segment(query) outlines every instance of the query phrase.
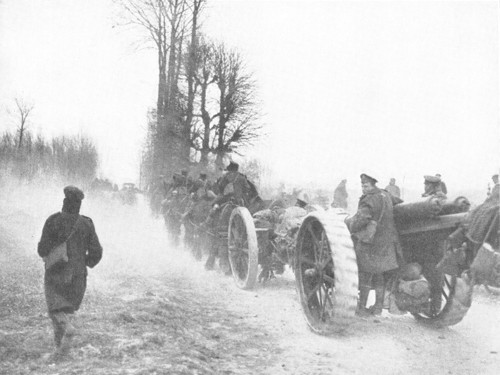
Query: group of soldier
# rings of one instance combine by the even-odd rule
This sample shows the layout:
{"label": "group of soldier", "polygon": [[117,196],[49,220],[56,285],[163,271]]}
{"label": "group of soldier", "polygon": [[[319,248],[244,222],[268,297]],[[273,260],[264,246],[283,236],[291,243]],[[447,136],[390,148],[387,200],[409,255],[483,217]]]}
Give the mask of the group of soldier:
{"label": "group of soldier", "polygon": [[253,213],[262,208],[263,202],[259,196],[255,185],[243,174],[239,170],[239,165],[231,161],[225,169],[225,173],[215,181],[209,179],[207,173],[200,173],[198,179],[193,179],[186,170],[174,174],[170,183],[162,181],[153,195],[153,199],[164,219],[166,228],[171,242],[175,245],[179,244],[182,225],[184,229],[184,243],[192,252],[196,259],[202,259],[202,244],[210,253],[205,265],[206,269],[213,269],[217,256],[219,260],[219,266],[225,273],[230,274],[227,244],[227,227],[231,211],[228,206],[245,206]]}
{"label": "group of soldier", "polygon": [[[201,259],[202,255],[201,243],[208,248],[209,254],[205,267],[210,270],[214,268],[215,259],[219,257],[219,266],[224,273],[231,274],[228,258],[227,229],[232,209],[236,206],[246,206],[257,222],[262,222],[276,230],[280,224],[277,218],[283,219],[286,204],[278,199],[267,205],[260,198],[255,187],[244,174],[239,172],[238,164],[231,162],[226,169],[226,173],[215,182],[210,181],[205,173],[200,173],[198,180],[191,179],[186,170],[173,175],[172,182],[164,187],[165,193],[161,201],[161,210],[170,238],[174,244],[179,244],[182,224],[184,228],[184,243],[190,248],[197,259]],[[396,273],[404,272],[405,263],[394,218],[394,206],[402,202],[400,190],[393,177],[385,189],[377,187],[378,180],[373,174],[363,173],[361,177],[362,196],[359,200],[356,213],[345,220],[354,240],[359,272],[359,296],[358,315],[378,315],[382,312],[386,286]],[[440,175],[424,175],[424,190],[421,197],[442,206],[446,201],[447,188]],[[290,223],[299,220],[313,209],[303,194],[296,197],[295,205],[290,214]],[[346,180],[342,180],[334,192],[332,207],[347,208],[347,199]],[[369,308],[365,307],[371,290],[375,290],[375,304]],[[498,196],[498,176],[493,176],[494,186],[491,196]],[[265,279],[272,275],[273,269],[263,269]],[[431,292],[436,294],[441,292],[437,289]],[[296,210],[300,210],[300,215],[296,215]],[[406,272],[415,272],[414,268]]]}
{"label": "group of soldier", "polygon": [[[226,273],[230,273],[228,257],[227,231],[229,218],[235,206],[246,206],[254,217],[254,222],[272,226],[277,235],[282,232],[293,232],[302,218],[315,208],[309,205],[304,195],[297,196],[295,206],[286,208],[284,202],[279,199],[272,202],[267,209],[253,184],[244,174],[240,173],[238,164],[231,162],[226,168],[226,173],[215,182],[209,180],[206,173],[200,173],[198,180],[191,179],[186,170],[174,175],[170,184],[163,184],[164,193],[160,202],[167,227],[174,243],[179,241],[180,227],[184,223],[186,243],[197,257],[201,259],[201,243],[208,245],[210,253],[205,267],[213,270],[215,260],[218,255],[220,268]],[[56,349],[52,360],[68,354],[74,332],[70,317],[80,308],[86,287],[87,267],[92,268],[100,262],[103,251],[91,219],[78,213],[85,194],[77,187],[69,186],[64,189],[63,210],[47,218],[38,247],[38,253],[47,262],[44,282],[48,311],[53,324]],[[352,235],[358,264],[359,286],[358,315],[380,315],[385,305],[386,289],[396,274],[419,276],[422,269],[404,259],[395,222],[394,207],[403,201],[389,189],[380,189],[375,175],[363,172],[360,176],[362,193],[356,213],[346,217],[345,222]],[[470,268],[470,272],[464,276],[473,284],[481,281],[482,267],[471,267],[472,260],[481,253],[490,254],[485,262],[490,269],[493,265],[496,270],[486,275],[496,278],[500,286],[500,256],[498,256],[500,236],[500,187],[497,173],[492,178],[494,185],[485,201],[467,214],[467,218],[448,239],[448,249],[438,266],[425,276],[439,275],[439,268],[448,267],[446,274],[458,276]],[[424,199],[435,202],[444,202],[446,196],[440,176],[424,176]],[[66,251],[60,261],[50,268],[48,261],[63,244]],[[370,290],[375,290],[375,304],[368,308],[367,301]],[[440,297],[440,283],[431,282],[436,288],[430,291]],[[263,273],[269,277],[273,270],[264,268]],[[340,185],[345,191],[345,179]],[[439,309],[439,304],[430,308]],[[431,297],[432,301],[441,301]]]}

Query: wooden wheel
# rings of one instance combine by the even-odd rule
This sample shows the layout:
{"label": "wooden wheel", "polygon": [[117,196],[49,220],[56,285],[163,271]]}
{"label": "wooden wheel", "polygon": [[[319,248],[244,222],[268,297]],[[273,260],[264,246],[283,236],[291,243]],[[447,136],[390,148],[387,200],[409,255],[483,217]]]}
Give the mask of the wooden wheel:
{"label": "wooden wheel", "polygon": [[352,242],[349,232],[343,221],[343,216],[330,214],[323,212],[313,212],[305,218],[299,230],[296,247],[294,268],[296,281],[296,285],[305,318],[310,328],[316,333],[325,334],[342,330],[355,319],[355,312],[357,303],[358,285],[357,264]]}
{"label": "wooden wheel", "polygon": [[231,214],[229,222],[228,244],[229,252],[229,260],[233,277],[237,286],[242,289],[251,289],[255,284],[258,271],[258,255],[259,251],[257,241],[257,237],[253,219],[249,211],[244,207],[236,207]]}

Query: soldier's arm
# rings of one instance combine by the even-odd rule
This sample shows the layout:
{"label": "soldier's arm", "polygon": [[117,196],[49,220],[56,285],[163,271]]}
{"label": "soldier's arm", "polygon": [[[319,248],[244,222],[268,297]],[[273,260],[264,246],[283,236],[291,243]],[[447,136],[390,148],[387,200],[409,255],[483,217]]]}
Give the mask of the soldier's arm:
{"label": "soldier's arm", "polygon": [[368,224],[373,218],[371,211],[372,211],[371,207],[366,204],[361,204],[356,213],[349,221],[348,226],[351,233],[355,233],[360,231],[365,228]]}
{"label": "soldier's arm", "polygon": [[100,261],[102,257],[103,250],[95,230],[94,224],[90,218],[84,218],[88,221],[90,231],[88,241],[86,259],[86,266],[92,268],[97,265]]}
{"label": "soldier's arm", "polygon": [[45,223],[42,231],[42,235],[40,241],[39,241],[37,250],[40,257],[44,257],[48,255],[51,249],[58,245],[57,240],[57,235],[56,231],[54,227],[54,216],[52,216],[47,219]]}

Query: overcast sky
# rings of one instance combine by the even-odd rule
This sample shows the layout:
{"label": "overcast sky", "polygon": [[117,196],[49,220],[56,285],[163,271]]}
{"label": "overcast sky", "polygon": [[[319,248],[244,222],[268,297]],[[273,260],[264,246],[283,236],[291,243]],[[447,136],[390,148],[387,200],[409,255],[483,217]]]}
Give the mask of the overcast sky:
{"label": "overcast sky", "polygon": [[[366,170],[376,172],[383,186],[393,176],[409,187],[421,188],[424,174],[441,173],[451,188],[467,186],[484,189],[500,163],[499,92],[499,15],[497,1],[417,1],[367,1],[208,1],[203,27],[206,33],[240,50],[257,79],[267,136],[247,154],[262,159],[273,171],[273,179],[336,186],[341,178],[347,178],[350,184],[359,185],[359,174]],[[16,95],[30,98],[35,104],[31,128],[49,135],[80,132],[95,137],[101,153],[103,174],[121,182],[137,179],[139,148],[144,137],[147,108],[155,103],[157,69],[154,50],[133,48],[136,34],[117,26],[111,0],[0,0],[0,107],[0,130],[14,129],[4,109]]]}

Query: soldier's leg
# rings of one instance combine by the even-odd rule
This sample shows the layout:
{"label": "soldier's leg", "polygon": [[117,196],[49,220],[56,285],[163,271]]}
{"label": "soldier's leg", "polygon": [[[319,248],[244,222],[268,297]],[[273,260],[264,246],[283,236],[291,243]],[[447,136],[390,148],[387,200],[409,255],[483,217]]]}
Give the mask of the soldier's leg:
{"label": "soldier's leg", "polygon": [[373,275],[372,279],[372,283],[375,290],[375,303],[370,309],[373,315],[381,315],[383,308],[384,299],[385,291],[385,282],[383,273]]}
{"label": "soldier's leg", "polygon": [[62,355],[67,355],[69,352],[71,348],[72,341],[76,332],[76,331],[72,323],[72,322],[74,315],[72,314],[65,314],[65,325],[66,325],[65,329],[65,333],[62,338],[60,347]]}
{"label": "soldier's leg", "polygon": [[218,253],[218,240],[216,237],[216,228],[215,224],[217,221],[218,216],[220,211],[212,210],[209,215],[202,228],[204,228],[206,233],[206,238],[208,239],[207,243],[209,252],[209,256],[205,264],[205,270],[213,270],[214,268],[215,260]]}
{"label": "soldier's leg", "polygon": [[54,328],[54,333],[56,345],[56,352],[54,353],[56,357],[61,357],[65,356],[70,352],[72,340],[75,334],[75,330],[71,322],[72,314],[62,311],[58,311],[49,314],[52,321]]}
{"label": "soldier's leg", "polygon": [[205,265],[205,269],[208,270],[212,270],[214,269],[215,261],[217,254],[218,250],[217,249],[216,241],[211,241],[210,245],[209,246],[209,255],[206,261]]}
{"label": "soldier's leg", "polygon": [[358,305],[356,313],[357,315],[364,316],[370,314],[366,306],[369,294],[372,287],[372,274],[367,272],[359,271],[358,274],[358,280],[359,296]]}
{"label": "soldier's leg", "polygon": [[193,248],[194,233],[194,229],[193,225],[188,221],[190,220],[184,220],[182,221],[184,228],[184,243],[185,247],[189,248]]}
{"label": "soldier's leg", "polygon": [[219,234],[218,239],[219,237],[218,246],[219,266],[222,271],[227,275],[231,275],[231,270],[229,261],[228,240],[228,236],[227,231],[222,232],[222,230]]}
{"label": "soldier's leg", "polygon": [[64,326],[61,322],[62,319],[59,317],[59,313],[49,313],[49,316],[52,322],[52,324],[54,332],[54,339],[56,347],[56,348],[60,348],[62,338],[64,334]]}

